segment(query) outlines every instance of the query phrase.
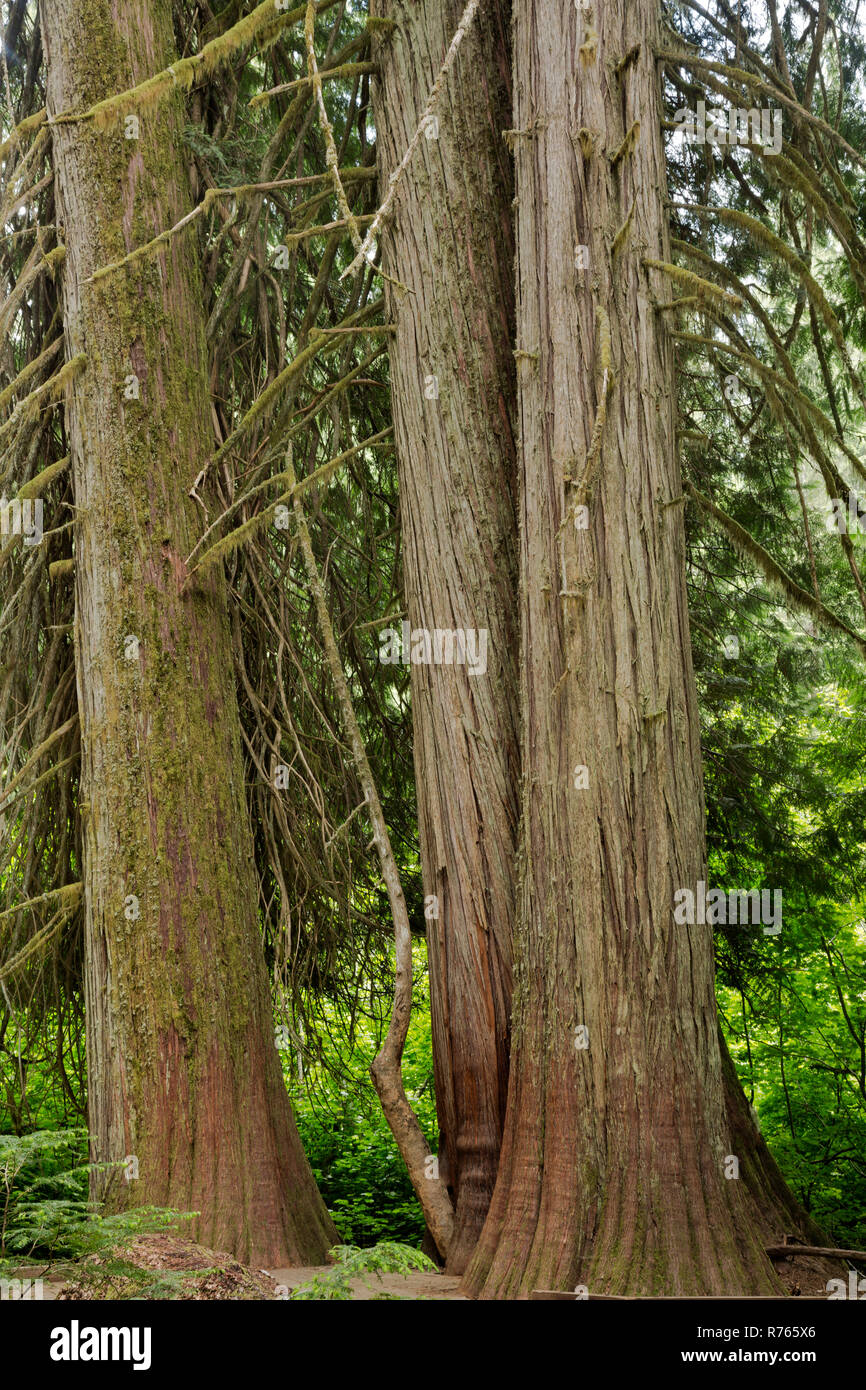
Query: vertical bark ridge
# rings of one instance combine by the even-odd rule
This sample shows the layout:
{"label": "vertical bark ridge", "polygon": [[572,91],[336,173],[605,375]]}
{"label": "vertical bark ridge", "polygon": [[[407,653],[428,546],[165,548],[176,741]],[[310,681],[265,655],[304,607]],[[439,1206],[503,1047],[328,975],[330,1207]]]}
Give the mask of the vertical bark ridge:
{"label": "vertical bark ridge", "polygon": [[[659,84],[654,57],[659,12],[655,0],[612,0],[580,9],[570,0],[516,0],[514,139],[517,176],[517,304],[523,802],[522,864],[516,923],[512,1064],[501,1168],[488,1219],[465,1285],[483,1298],[528,1296],[533,1288],[587,1286],[593,1293],[761,1293],[778,1291],[747,1190],[724,1172],[731,1148],[716,1024],[711,927],[674,924],[674,893],[705,878],[701,765],[685,591],[682,493],[676,452],[673,347],[653,303],[668,295],[661,276],[642,265],[645,256],[669,261]],[[617,75],[615,65],[633,48],[636,56]]]}
{"label": "vertical bark ridge", "polygon": [[[178,221],[189,209],[182,140],[184,110],[179,94],[128,114],[138,121],[103,129],[76,121],[53,124],[59,219],[65,244],[64,299],[67,354],[86,353],[88,365],[69,391],[66,406],[75,490],[76,661],[82,736],[82,803],[86,916],[86,1017],[92,1159],[103,1164],[136,1157],[139,1177],[126,1183],[117,1169],[94,1175],[94,1194],[117,1206],[144,1203],[200,1212],[196,1238],[258,1264],[319,1263],[337,1238],[303,1153],[274,1047],[273,1018],[256,914],[257,901],[223,579],[216,569],[187,595],[181,590],[197,524],[188,490],[207,457],[210,431],[202,288],[194,233],[179,234],[160,254],[93,281],[91,275]],[[174,57],[170,0],[48,0],[42,6],[50,118],[82,110],[166,67]],[[125,394],[132,375],[138,379],[139,398]]]}
{"label": "vertical bark ridge", "polygon": [[[483,5],[465,38],[440,99],[437,131],[422,141],[403,177],[383,239],[385,270],[413,291],[408,295],[389,285],[389,312],[397,328],[391,351],[392,395],[400,476],[405,595],[411,629],[484,629],[488,635],[487,673],[472,676],[465,665],[412,665],[411,677],[424,894],[436,899],[439,915],[427,923],[435,1076],[440,1128],[440,1163],[455,1196],[456,1224],[447,1267],[462,1272],[481,1229],[494,1184],[505,1108],[510,1007],[513,869],[518,813],[517,650],[512,228],[510,159],[501,137],[511,105],[507,6],[494,0]],[[397,29],[375,47],[380,76],[373,89],[382,189],[409,144],[465,6],[457,0],[398,1],[385,7]]]}

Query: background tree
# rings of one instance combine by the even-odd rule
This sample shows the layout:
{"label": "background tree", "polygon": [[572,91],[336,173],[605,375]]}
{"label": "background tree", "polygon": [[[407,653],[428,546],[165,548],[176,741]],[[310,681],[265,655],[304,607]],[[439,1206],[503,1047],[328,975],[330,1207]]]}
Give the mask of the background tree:
{"label": "background tree", "polygon": [[[406,609],[410,630],[468,629],[483,633],[489,658],[484,672],[473,674],[467,665],[411,665],[414,754],[427,929],[433,1052],[439,1122],[439,1165],[454,1195],[456,1223],[446,1267],[462,1273],[479,1236],[495,1182],[506,1096],[518,786],[516,544],[513,409],[514,394],[511,167],[500,132],[507,125],[510,102],[509,13],[503,4],[476,7],[432,2],[388,7],[395,31],[374,43],[379,75],[372,87],[382,199],[414,138],[417,150],[403,169],[383,235],[389,316],[397,327],[391,346],[392,407],[399,462]],[[439,71],[456,42],[461,45],[443,81]],[[431,92],[439,90],[430,115],[425,116]]]}

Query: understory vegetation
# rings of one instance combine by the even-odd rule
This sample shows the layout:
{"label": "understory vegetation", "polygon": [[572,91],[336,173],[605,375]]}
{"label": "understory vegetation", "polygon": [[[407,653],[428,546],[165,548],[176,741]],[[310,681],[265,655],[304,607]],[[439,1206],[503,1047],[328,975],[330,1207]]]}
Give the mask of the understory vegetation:
{"label": "understory vegetation", "polygon": [[[292,1297],[347,1299],[350,1279],[431,1269],[425,1217],[369,1072],[391,1024],[396,960],[382,845],[389,838],[411,932],[413,1010],[401,1066],[404,1087],[435,1166],[439,1145],[427,948],[431,917],[422,878],[409,665],[380,661],[380,633],[406,618],[404,539],[389,356],[391,331],[381,263],[372,55],[392,31],[358,0],[280,11],[258,45],[236,32],[245,4],[178,0],[170,7],[180,64],[160,89],[139,93],[141,119],[168,88],[183,87],[182,160],[189,173],[190,217],[98,274],[149,275],[176,235],[184,237],[201,279],[214,436],[192,492],[199,531],[186,574],[225,573],[227,684],[236,689],[246,817],[255,871],[255,903],[280,1062],[305,1153],[339,1236],[333,1270]],[[650,308],[673,327],[678,451],[683,497],[685,562],[704,780],[709,885],[727,890],[783,892],[782,929],[714,923],[716,993],[722,1029],[759,1127],[797,1200],[839,1247],[866,1249],[866,589],[861,574],[866,554],[866,386],[866,30],[856,0],[662,4],[665,45],[657,54],[664,106],[672,264],[654,265],[675,297]],[[86,1051],[82,739],[77,697],[73,442],[62,405],[80,364],[64,360],[63,250],[36,3],[3,5],[7,54],[2,87],[0,445],[0,490],[45,504],[45,544],[0,547],[0,1275],[31,1265],[73,1273],[137,1236],[183,1231],[195,1213],[141,1206],[119,1211],[93,1201]],[[675,113],[703,101],[744,108],[770,102],[785,116],[785,140],[775,152],[750,138],[733,147],[685,141]],[[150,1275],[121,1260],[99,1268],[128,1297],[182,1297],[179,1278]],[[601,447],[608,393],[608,364],[585,469]],[[608,162],[626,165],[641,138],[637,120]],[[357,756],[334,668],[338,669],[369,767]],[[97,118],[124,140],[117,110],[109,101]],[[610,250],[627,255],[632,205]],[[369,783],[377,788],[388,836],[378,834]],[[134,1190],[136,1157],[114,1165]],[[332,631],[311,596],[318,582]]]}

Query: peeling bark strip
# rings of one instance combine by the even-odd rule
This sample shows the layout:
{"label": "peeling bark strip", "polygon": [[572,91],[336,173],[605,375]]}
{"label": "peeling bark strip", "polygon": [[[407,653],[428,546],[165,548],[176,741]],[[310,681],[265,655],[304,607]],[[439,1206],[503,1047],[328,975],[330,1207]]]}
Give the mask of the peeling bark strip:
{"label": "peeling bark strip", "polygon": [[[487,674],[473,678],[465,666],[411,665],[415,764],[424,891],[431,903],[428,939],[435,1079],[440,1131],[440,1167],[455,1195],[456,1225],[447,1268],[461,1273],[478,1239],[493,1189],[505,1110],[511,983],[511,946],[519,783],[513,326],[514,320],[511,162],[500,132],[510,121],[510,59],[507,3],[485,0],[464,34],[423,135],[404,169],[382,234],[384,269],[414,293],[387,286],[388,318],[397,324],[391,356],[393,414],[399,466],[406,602],[412,628],[489,631]],[[399,0],[377,9],[397,23],[392,35],[373,44],[381,77],[373,92],[383,196],[418,128],[425,106],[467,10],[459,0]]]}
{"label": "peeling bark strip", "polygon": [[[202,289],[192,241],[183,233],[157,254],[95,281],[88,278],[189,213],[181,139],[184,114],[180,96],[165,95],[115,130],[67,121],[52,127],[61,221],[67,246],[64,291],[67,355],[86,354],[87,366],[67,394],[67,413],[75,488],[76,657],[82,740],[82,812],[85,856],[87,1049],[92,1160],[128,1165],[136,1179],[125,1183],[120,1170],[94,1176],[94,1194],[118,1205],[147,1203],[201,1212],[195,1239],[257,1265],[320,1263],[337,1238],[302,1152],[274,1044],[272,1012],[256,917],[256,896],[222,574],[216,565],[188,595],[180,592],[195,534],[195,513],[187,492],[205,462],[210,432]],[[166,68],[173,58],[170,0],[43,0],[41,11],[47,61],[49,114],[83,109]],[[137,376],[140,398],[125,398],[124,383]]]}
{"label": "peeling bark strip", "polygon": [[[653,54],[659,33],[657,0],[612,0],[579,8],[570,0],[515,0],[514,59],[518,263],[521,671],[523,782],[522,874],[516,921],[514,1033],[506,1126],[496,1194],[465,1285],[480,1297],[529,1297],[533,1289],[587,1288],[597,1294],[771,1294],[779,1291],[755,1208],[735,1172],[716,1022],[711,928],[673,924],[674,892],[704,874],[703,804],[697,709],[689,646],[681,509],[664,505],[682,494],[676,454],[673,347],[652,301],[665,298],[666,280],[642,258],[669,262],[659,84]],[[588,526],[564,525],[578,499],[588,508]]]}

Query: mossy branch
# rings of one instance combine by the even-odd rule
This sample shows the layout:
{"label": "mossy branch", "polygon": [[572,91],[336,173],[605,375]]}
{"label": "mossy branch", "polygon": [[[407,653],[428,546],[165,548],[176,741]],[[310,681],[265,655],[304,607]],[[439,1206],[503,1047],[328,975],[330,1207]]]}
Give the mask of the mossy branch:
{"label": "mossy branch", "polygon": [[742,308],[742,301],[736,296],[691,271],[674,264],[645,257],[643,261],[644,266],[662,271],[676,283],[695,296],[701,303],[715,302],[735,311]]}
{"label": "mossy branch", "polygon": [[0,981],[4,981],[41,952],[77,909],[82,899],[83,889],[82,884],[74,884],[58,891],[60,898],[60,908],[48,923],[36,932],[21,950],[0,965]]}
{"label": "mossy branch", "polygon": [[68,757],[53,765],[25,785],[20,787],[2,803],[2,810],[7,810],[17,802],[20,798],[31,794],[41,785],[55,776],[60,772],[78,761],[79,755],[76,751]]}
{"label": "mossy branch", "polygon": [[[258,41],[261,48],[278,37],[283,29],[304,19],[307,7],[306,2],[284,13],[277,12],[273,0],[264,0],[251,13],[240,20],[223,34],[205,44],[198,54],[178,61],[134,87],[105,99],[81,113],[61,113],[49,120],[50,125],[91,120],[98,129],[106,129],[127,115],[131,109],[139,110],[153,104],[175,89],[188,90],[197,78],[210,76],[242,50]],[[320,0],[315,9],[319,15],[334,7],[339,0]]]}
{"label": "mossy branch", "polygon": [[32,750],[25,764],[2,790],[2,799],[0,799],[0,812],[6,808],[10,796],[53,746],[78,724],[78,715],[76,714],[52,732],[36,749]]}
{"label": "mossy branch", "polygon": [[71,460],[71,455],[65,455],[64,457],[52,464],[48,465],[19,489],[18,498],[24,500],[36,498],[42,495],[52,482],[66,470]]}
{"label": "mossy branch", "polygon": [[615,66],[614,71],[617,78],[621,78],[624,71],[632,64],[636,62],[641,52],[641,45],[638,41],[630,47],[618,61]]}
{"label": "mossy branch", "polygon": [[[276,189],[298,183],[303,180],[285,180],[264,184],[239,185],[229,188],[208,188],[202,201],[171,228],[159,233],[156,237],[136,248],[117,261],[109,263],[97,270],[88,278],[88,282],[97,282],[139,260],[157,252],[183,230],[208,211],[217,199],[228,196],[240,198],[271,189]],[[315,224],[299,232],[286,234],[284,244],[289,245],[319,234],[324,235],[344,225],[356,226],[356,219],[352,216],[349,223],[343,220],[322,224]]]}
{"label": "mossy branch", "polygon": [[[276,402],[292,381],[320,351],[329,350],[341,346],[340,337],[333,337],[318,340],[300,351],[296,356],[257,398],[238,425],[216,452],[211,462],[215,464],[227,455],[247,432]],[[348,326],[358,325],[381,309],[384,300],[380,297],[352,315]]]}
{"label": "mossy branch", "polygon": [[22,371],[0,394],[0,411],[4,410],[14,396],[20,394],[21,389],[34,376],[38,374],[42,367],[49,363],[57,353],[63,342],[62,332],[55,340],[36,357],[26,365]]}
{"label": "mossy branch", "polygon": [[358,225],[349,204],[339,172],[339,160],[332,127],[325,106],[321,78],[315,52],[315,33],[316,5],[314,0],[308,0],[305,17],[304,27],[308,66],[308,79],[313,87],[326,149],[326,164],[332,178],[338,205],[343,218],[348,226],[355,252],[361,252],[362,242]]}
{"label": "mossy branch", "polygon": [[636,197],[632,202],[627,215],[614,237],[611,248],[611,260],[615,263],[624,246],[629,235],[634,218],[636,206]]}
{"label": "mossy branch", "polygon": [[47,122],[47,112],[44,107],[26,118],[13,128],[9,136],[0,146],[0,160],[4,160],[15,145],[20,143],[22,139],[38,131]]}
{"label": "mossy branch", "polygon": [[[573,515],[576,508],[586,503],[591,496],[600,464],[602,440],[606,423],[608,402],[615,383],[612,367],[610,326],[608,316],[603,307],[599,306],[597,312],[599,347],[599,362],[602,372],[601,396],[581,476],[574,480],[576,489],[572,508],[569,515]],[[560,529],[564,528],[567,519],[564,519]]]}
{"label": "mossy branch", "polygon": [[[206,550],[187,577],[184,588],[189,585],[193,576],[236,549],[257,532],[271,524],[278,507],[293,501],[295,497],[328,480],[343,463],[365,449],[379,445],[393,434],[394,427],[390,426],[337,455],[305,477],[292,483],[289,489],[262,511],[223,537]],[[281,472],[250,489],[214,522],[191,553],[187,565],[191,562],[207,535],[226,520],[230,515],[268,487],[290,481],[289,472]]]}
{"label": "mossy branch", "polygon": [[[367,61],[345,62],[337,66],[322,68],[319,73],[319,82],[353,78],[357,76],[370,75],[377,71],[377,64]],[[290,92],[296,92],[315,85],[313,77],[309,75],[290,82],[282,84],[256,95],[249,103],[251,109],[265,103],[274,96]]]}
{"label": "mossy branch", "polygon": [[640,136],[640,120],[635,120],[619,146],[610,157],[611,168],[616,168],[620,162],[631,155],[636,147]]}
{"label": "mossy branch", "polygon": [[674,335],[678,340],[695,345],[700,345],[729,354],[748,364],[764,381],[769,383],[794,402],[796,406],[814,421],[843,451],[861,476],[866,478],[866,466],[853,450],[836,435],[833,423],[816,404],[804,394],[796,383],[761,361],[753,352],[713,338],[685,332],[679,332]]}
{"label": "mossy branch", "polygon": [[785,264],[796,274],[831,334],[846,368],[850,380],[862,405],[866,408],[866,395],[862,382],[850,361],[843,331],[821,288],[800,256],[788,246],[786,242],[758,219],[739,210],[721,206],[709,207],[701,204],[673,203],[673,208],[690,212],[705,220],[718,219],[743,231]]}
{"label": "mossy branch", "polygon": [[47,272],[53,279],[57,268],[65,259],[65,246],[59,245],[47,254],[42,254],[40,246],[35,247],[14,287],[0,307],[0,330],[5,329],[12,316],[16,311],[26,292],[39,276]]}
{"label": "mossy branch", "polygon": [[368,16],[366,20],[366,28],[369,33],[374,35],[380,34],[384,37],[389,37],[393,34],[397,27],[396,23],[393,19],[382,17]]}
{"label": "mossy branch", "polygon": [[83,885],[80,881],[45,893],[0,912],[0,921],[8,919],[21,913],[49,903],[56,906],[63,912],[72,912],[79,904],[83,894]]}
{"label": "mossy branch", "polygon": [[22,426],[34,420],[43,406],[57,403],[64,388],[84,370],[87,362],[86,354],[80,354],[64,365],[58,372],[42,385],[36,388],[14,409],[9,418],[0,429],[0,440],[4,440]]}

